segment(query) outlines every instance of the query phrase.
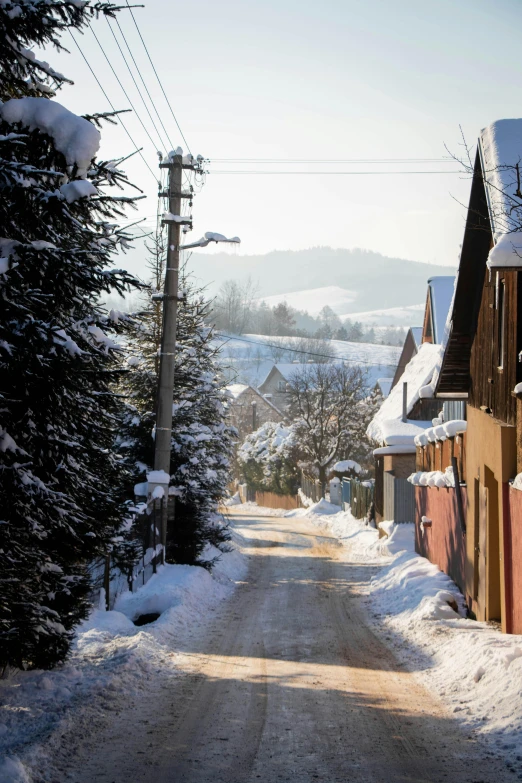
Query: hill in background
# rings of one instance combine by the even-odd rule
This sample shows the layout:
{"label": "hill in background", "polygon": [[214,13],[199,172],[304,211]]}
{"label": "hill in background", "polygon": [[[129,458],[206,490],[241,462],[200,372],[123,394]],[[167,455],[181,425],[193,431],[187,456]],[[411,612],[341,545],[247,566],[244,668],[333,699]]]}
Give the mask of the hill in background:
{"label": "hill in background", "polygon": [[353,296],[353,300],[344,312],[354,313],[415,305],[425,301],[427,280],[433,276],[454,274],[456,267],[421,263],[403,259],[388,257],[372,251],[359,249],[334,249],[327,246],[297,251],[275,251],[262,255],[237,255],[225,252],[213,253],[193,253],[189,262],[189,267],[200,281],[207,285],[210,294],[216,294],[221,284],[228,279],[242,281],[250,278],[259,284],[259,297],[296,292],[333,286],[348,290]]}

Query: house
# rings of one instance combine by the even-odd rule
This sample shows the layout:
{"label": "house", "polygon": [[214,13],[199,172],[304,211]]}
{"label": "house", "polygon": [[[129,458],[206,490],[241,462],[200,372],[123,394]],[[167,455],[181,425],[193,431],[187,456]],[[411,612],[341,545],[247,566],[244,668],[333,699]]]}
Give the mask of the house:
{"label": "house", "polygon": [[397,385],[408,363],[417,353],[419,348],[422,343],[422,339],[423,327],[410,327],[407,333],[397,367],[393,379],[391,388]]}
{"label": "house", "polygon": [[[497,121],[483,130],[479,138],[452,313],[448,323],[447,343],[434,386],[434,394],[446,410],[450,400],[466,409],[466,431],[440,441],[439,446],[417,440],[417,481],[425,480],[425,467],[433,467],[433,459],[444,474],[456,452],[460,452],[460,465],[453,461],[462,484],[460,490],[417,486],[417,549],[449,572],[450,564],[437,562],[444,550],[461,571],[456,580],[466,597],[469,608],[478,619],[498,621],[506,633],[522,633],[522,573],[518,565],[522,560],[522,497],[520,477],[513,481],[522,468],[522,228],[519,162],[522,157],[522,119]],[[457,499],[462,505],[462,520],[455,506]],[[422,518],[432,524],[422,528]],[[445,427],[456,432],[450,421]]]}
{"label": "house", "polygon": [[378,378],[375,385],[385,399],[389,394],[392,387],[393,379],[391,378]]}
{"label": "house", "polygon": [[428,285],[426,302],[422,327],[410,327],[407,334],[399,361],[393,380],[392,388],[398,383],[408,363],[418,351],[421,343],[428,342],[440,345],[443,341],[446,320],[453,296],[455,276],[438,276],[428,279]]}
{"label": "house", "polygon": [[431,384],[440,365],[443,352],[442,340],[445,332],[445,324],[451,302],[454,277],[445,277],[429,279],[423,329],[421,334],[409,330],[402,356],[406,357],[411,350],[411,356],[381,407],[369,425],[367,435],[375,444],[375,494],[374,498],[376,522],[389,521],[413,521],[415,513],[415,489],[406,481],[416,468],[416,453],[415,438],[431,426],[440,409],[440,402],[435,400]]}
{"label": "house", "polygon": [[268,400],[279,409],[284,411],[287,404],[287,384],[291,381],[295,374],[301,372],[305,368],[315,367],[317,365],[311,362],[303,363],[297,361],[293,363],[282,363],[274,364],[263,381],[258,388],[260,393]]}
{"label": "house", "polygon": [[[304,363],[296,361],[292,363],[281,363],[275,364],[271,367],[263,381],[258,388],[260,393],[282,411],[287,407],[287,387],[296,373],[302,372],[306,368],[313,368],[318,365],[312,361]],[[393,367],[383,364],[371,363],[366,359],[361,359],[361,367],[365,374],[365,383],[369,392],[378,384],[384,396],[388,395],[389,378],[379,378],[384,372],[393,372]],[[350,363],[357,367],[357,359],[352,359]],[[370,349],[375,346],[368,345]],[[343,362],[342,357],[338,361]]]}
{"label": "house", "polygon": [[251,386],[242,384],[232,384],[226,387],[229,395],[229,421],[237,428],[241,442],[251,433],[268,421],[279,422],[284,421],[284,414],[268,399],[264,398],[262,394]]}

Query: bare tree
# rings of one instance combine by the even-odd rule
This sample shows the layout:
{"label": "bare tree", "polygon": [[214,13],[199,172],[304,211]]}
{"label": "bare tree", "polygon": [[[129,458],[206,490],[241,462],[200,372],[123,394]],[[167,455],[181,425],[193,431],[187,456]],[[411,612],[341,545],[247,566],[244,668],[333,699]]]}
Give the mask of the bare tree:
{"label": "bare tree", "polygon": [[331,464],[339,458],[358,458],[361,450],[365,451],[365,433],[370,415],[370,407],[364,402],[368,394],[365,373],[360,367],[343,364],[322,364],[318,365],[305,365],[294,374],[288,385],[289,413],[294,420],[293,426],[303,459],[312,465],[320,481],[325,484]]}
{"label": "bare tree", "polygon": [[215,300],[213,310],[213,315],[216,327],[229,333],[241,335],[255,323],[256,300],[258,296],[258,285],[249,278],[242,283],[235,280],[228,280],[223,283]]}

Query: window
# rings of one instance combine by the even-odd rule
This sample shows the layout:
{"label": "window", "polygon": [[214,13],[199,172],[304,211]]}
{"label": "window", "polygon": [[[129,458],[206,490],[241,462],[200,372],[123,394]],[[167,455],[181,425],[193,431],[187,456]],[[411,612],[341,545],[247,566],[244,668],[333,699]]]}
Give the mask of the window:
{"label": "window", "polygon": [[286,390],[286,381],[282,380],[281,380],[279,381],[278,382],[278,391],[283,392]]}
{"label": "window", "polygon": [[497,278],[497,335],[498,357],[498,369],[504,369],[505,342],[505,280]]}

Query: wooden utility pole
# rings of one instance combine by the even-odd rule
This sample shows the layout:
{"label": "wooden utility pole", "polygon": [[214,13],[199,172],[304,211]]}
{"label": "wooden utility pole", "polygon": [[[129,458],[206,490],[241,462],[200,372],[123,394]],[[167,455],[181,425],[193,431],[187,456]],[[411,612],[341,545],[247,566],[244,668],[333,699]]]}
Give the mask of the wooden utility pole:
{"label": "wooden utility pole", "polygon": [[204,159],[200,156],[194,158],[190,154],[184,161],[182,152],[179,148],[160,163],[160,167],[168,170],[168,191],[159,193],[160,198],[168,198],[169,210],[163,216],[162,223],[168,226],[168,238],[164,292],[153,297],[163,300],[162,333],[160,354],[155,439],[154,470],[148,474],[148,491],[149,501],[161,518],[160,541],[163,547],[161,559],[163,563],[167,539],[168,495],[172,441],[173,397],[175,362],[177,316],[179,294],[179,268],[180,250],[196,247],[205,247],[211,242],[240,243],[238,236],[228,239],[223,235],[210,232],[197,242],[181,247],[180,242],[181,226],[186,225],[192,227],[192,217],[180,215],[182,199],[188,199],[192,207],[193,190],[191,186],[187,192],[182,192],[182,174],[184,169],[201,172]]}
{"label": "wooden utility pole", "polygon": [[149,481],[149,495],[156,504],[160,506],[153,492],[160,485],[164,491],[164,501],[162,505],[160,539],[164,548],[166,544],[168,505],[168,482],[157,480],[161,477],[157,472],[169,475],[170,471],[173,408],[173,393],[175,362],[177,312],[179,279],[180,236],[181,225],[191,223],[191,218],[181,218],[181,200],[192,195],[182,193],[182,170],[191,166],[184,166],[181,153],[170,156],[167,162],[160,163],[160,168],[168,168],[168,193],[169,211],[163,217],[163,221],[168,227],[168,239],[164,291],[162,296],[163,304],[162,330],[155,438],[154,474]]}

